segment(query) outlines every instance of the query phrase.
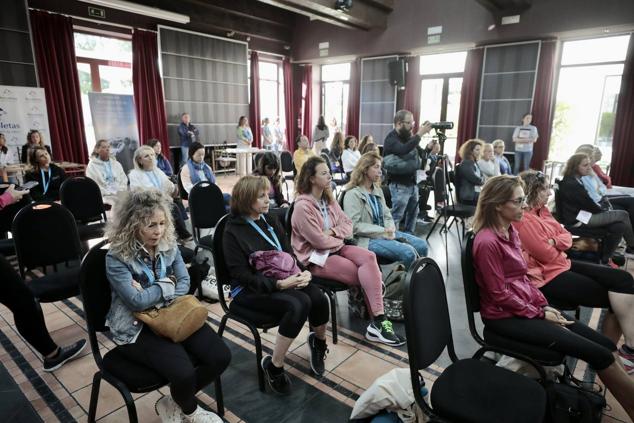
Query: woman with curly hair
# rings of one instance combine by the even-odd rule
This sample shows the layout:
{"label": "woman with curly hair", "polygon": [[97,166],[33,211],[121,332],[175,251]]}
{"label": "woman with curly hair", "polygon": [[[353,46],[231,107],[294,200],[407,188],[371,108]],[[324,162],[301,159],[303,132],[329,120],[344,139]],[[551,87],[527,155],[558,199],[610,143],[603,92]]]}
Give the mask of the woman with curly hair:
{"label": "woman with curly hair", "polygon": [[106,257],[106,272],[112,291],[111,307],[107,315],[107,323],[120,354],[133,361],[153,370],[170,382],[170,394],[161,398],[155,405],[156,411],[164,422],[171,421],[222,423],[221,418],[197,405],[195,394],[216,379],[228,366],[231,356],[230,351],[219,336],[206,324],[179,344],[158,335],[136,318],[134,314],[165,303],[188,293],[190,279],[176,242],[171,215],[171,199],[158,190],[138,190],[122,193],[106,231],[111,246]]}

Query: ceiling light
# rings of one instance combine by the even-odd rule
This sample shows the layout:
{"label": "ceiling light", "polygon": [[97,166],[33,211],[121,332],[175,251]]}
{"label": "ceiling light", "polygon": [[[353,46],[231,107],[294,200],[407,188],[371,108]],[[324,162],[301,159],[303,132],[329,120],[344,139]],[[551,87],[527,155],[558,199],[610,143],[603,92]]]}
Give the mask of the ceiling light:
{"label": "ceiling light", "polygon": [[156,8],[137,4],[128,1],[120,0],[79,0],[79,1],[90,4],[119,10],[123,11],[152,17],[164,20],[172,21],[177,23],[186,24],[190,22],[190,17],[182,14],[171,12]]}

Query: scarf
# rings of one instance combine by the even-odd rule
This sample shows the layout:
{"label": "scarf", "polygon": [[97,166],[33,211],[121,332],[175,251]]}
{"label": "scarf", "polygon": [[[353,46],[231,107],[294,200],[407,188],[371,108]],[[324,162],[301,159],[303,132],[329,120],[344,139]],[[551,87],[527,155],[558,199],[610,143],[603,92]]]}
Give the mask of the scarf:
{"label": "scarf", "polygon": [[203,171],[208,182],[215,184],[215,178],[212,172],[210,167],[204,162],[199,164],[192,161],[192,159],[188,159],[187,164],[189,168],[190,176],[191,180],[194,185],[202,180],[199,177],[198,171]]}

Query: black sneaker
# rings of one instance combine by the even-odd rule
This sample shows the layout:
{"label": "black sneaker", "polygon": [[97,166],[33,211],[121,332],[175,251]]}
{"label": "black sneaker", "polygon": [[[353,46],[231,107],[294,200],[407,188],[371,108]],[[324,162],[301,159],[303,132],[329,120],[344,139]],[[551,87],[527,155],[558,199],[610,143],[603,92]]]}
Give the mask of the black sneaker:
{"label": "black sneaker", "polygon": [[310,366],[313,372],[318,376],[322,376],[325,371],[325,367],[324,363],[326,355],[329,351],[324,341],[323,350],[316,341],[315,332],[310,332],[307,340],[310,351]]}
{"label": "black sneaker", "polygon": [[282,369],[281,373],[277,374],[273,374],[270,369],[273,365],[271,356],[265,356],[261,362],[261,366],[264,372],[267,383],[271,389],[276,393],[282,395],[288,395],[291,390],[291,381],[286,372]]}
{"label": "black sneaker", "polygon": [[405,340],[400,337],[395,333],[393,329],[392,322],[386,319],[381,322],[378,326],[374,321],[369,324],[366,331],[366,339],[375,342],[380,342],[392,346],[400,346],[404,344]]}
{"label": "black sneaker", "polygon": [[65,347],[59,347],[58,354],[53,357],[49,358],[44,358],[43,369],[44,371],[49,372],[55,371],[67,362],[77,357],[81,352],[84,348],[87,340],[83,339]]}

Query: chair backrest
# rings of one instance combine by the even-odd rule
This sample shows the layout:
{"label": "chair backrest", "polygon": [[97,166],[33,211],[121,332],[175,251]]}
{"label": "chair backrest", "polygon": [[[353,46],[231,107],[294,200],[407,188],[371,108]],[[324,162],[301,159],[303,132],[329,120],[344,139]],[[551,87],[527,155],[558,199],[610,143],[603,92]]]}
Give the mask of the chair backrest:
{"label": "chair backrest", "polygon": [[342,189],[339,194],[337,199],[340,206],[343,211],[344,208],[344,199],[347,191],[346,189]]}
{"label": "chair backrest", "polygon": [[294,172],[295,168],[293,162],[293,158],[290,152],[286,151],[282,151],[280,157],[281,164],[281,168],[282,172]]}
{"label": "chair backrest", "polygon": [[63,206],[53,202],[36,202],[23,207],[15,216],[12,226],[12,234],[14,238],[16,251],[20,268],[20,272],[23,277],[26,270],[54,265],[61,263],[81,260],[81,247],[76,222],[70,211]]}
{"label": "chair backrest", "polygon": [[484,341],[478,332],[475,321],[475,313],[480,313],[480,298],[479,289],[475,277],[475,270],[473,262],[473,246],[475,235],[473,231],[468,231],[465,237],[465,241],[463,247],[461,262],[467,314],[469,327],[471,333],[475,340],[483,346]]}
{"label": "chair backrest", "polygon": [[223,286],[231,284],[231,279],[225,259],[223,245],[224,234],[226,223],[230,215],[226,214],[217,222],[213,236],[213,248],[212,252],[214,263],[215,273],[218,289],[219,301],[224,311],[228,313],[228,306],[225,298],[224,297]]}
{"label": "chair backrest", "polygon": [[553,181],[552,186],[554,193],[555,208],[553,211],[553,217],[557,220],[561,222],[561,218],[562,202],[561,195],[559,187],[559,181]]}
{"label": "chair backrest", "polygon": [[206,181],[202,181],[193,186],[189,194],[189,202],[190,214],[192,226],[195,231],[201,229],[207,229],[215,227],[218,222],[226,213],[223,194],[220,188],[214,184]]}
{"label": "chair backrest", "polygon": [[332,169],[330,157],[326,153],[322,152],[321,151],[320,157],[325,161],[330,172],[332,172]]}
{"label": "chair backrest", "polygon": [[291,203],[288,209],[286,214],[286,218],[284,224],[284,228],[285,232],[289,239],[290,242],[290,240],[292,232],[292,215],[294,211],[294,210],[295,202]]}
{"label": "chair backrest", "polygon": [[107,314],[111,305],[111,288],[106,274],[105,261],[108,249],[104,247],[108,244],[109,240],[103,240],[90,249],[82,261],[80,272],[80,289],[87,328],[92,351],[97,364],[101,368],[102,358],[100,352],[100,346],[97,339],[96,332],[106,332],[108,328],[105,323]]}
{"label": "chair backrest", "polygon": [[[188,200],[189,195],[185,189],[182,183],[181,176],[181,172],[179,171],[177,175],[177,181],[179,192],[180,198],[184,200]],[[187,164],[183,165],[187,167]],[[182,166],[180,170],[182,171]]]}
{"label": "chair backrest", "polygon": [[86,177],[67,178],[62,184],[60,188],[60,194],[61,204],[71,212],[78,223],[87,223],[102,220],[107,220],[105,208],[99,186],[95,181]]}
{"label": "chair backrest", "polygon": [[417,370],[424,369],[434,363],[446,348],[452,360],[456,360],[451,331],[448,306],[442,273],[434,260],[424,257],[417,260],[411,265],[404,283],[404,307],[405,325],[410,367]]}

